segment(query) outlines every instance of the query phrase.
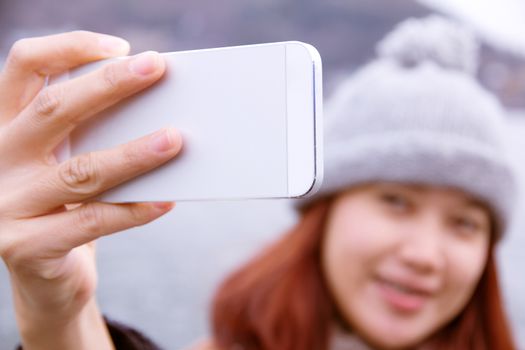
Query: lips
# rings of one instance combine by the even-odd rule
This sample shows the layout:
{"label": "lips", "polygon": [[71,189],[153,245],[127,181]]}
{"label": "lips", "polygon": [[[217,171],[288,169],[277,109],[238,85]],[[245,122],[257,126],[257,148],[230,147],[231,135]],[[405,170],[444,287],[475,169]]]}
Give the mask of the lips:
{"label": "lips", "polygon": [[414,313],[422,309],[432,296],[434,292],[434,288],[420,282],[405,280],[397,278],[388,278],[380,276],[376,280],[376,285],[382,299],[394,310],[406,313]]}

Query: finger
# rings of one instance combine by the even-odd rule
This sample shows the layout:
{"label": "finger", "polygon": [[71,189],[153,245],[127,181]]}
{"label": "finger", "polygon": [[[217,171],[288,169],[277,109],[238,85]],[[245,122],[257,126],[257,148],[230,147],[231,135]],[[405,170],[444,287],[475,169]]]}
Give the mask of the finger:
{"label": "finger", "polygon": [[126,55],[129,51],[129,44],[125,40],[113,36],[84,31],[71,32],[35,38],[23,39],[16,42],[11,48],[0,76],[0,124],[13,117],[29,103],[43,86],[46,76],[60,73],[77,66],[93,61],[116,56]]}
{"label": "finger", "polygon": [[167,128],[142,138],[109,150],[99,151],[74,157],[56,166],[51,167],[41,180],[30,187],[32,202],[24,204],[24,211],[30,215],[47,212],[53,208],[69,203],[77,203],[93,197],[111,188],[158,166],[172,158],[178,153],[182,146],[182,140],[180,135],[174,128]]}
{"label": "finger", "polygon": [[103,236],[148,223],[168,212],[174,207],[175,202],[128,203],[124,204],[113,204],[98,202],[91,202],[82,205],[72,210],[56,214],[48,215],[26,220],[21,227],[21,232],[27,233],[18,235],[11,243],[9,250],[9,259],[24,259],[27,255],[36,258],[60,258],[76,247],[89,243]]}
{"label": "finger", "polygon": [[41,156],[46,156],[81,122],[123,99],[151,85],[161,77],[165,69],[165,62],[157,52],[147,52],[131,59],[119,60],[108,64],[95,71],[72,80],[47,87],[41,91],[38,95],[9,126],[11,134],[16,135],[15,141],[18,152],[17,157],[21,157],[21,152],[33,158],[38,151]]}

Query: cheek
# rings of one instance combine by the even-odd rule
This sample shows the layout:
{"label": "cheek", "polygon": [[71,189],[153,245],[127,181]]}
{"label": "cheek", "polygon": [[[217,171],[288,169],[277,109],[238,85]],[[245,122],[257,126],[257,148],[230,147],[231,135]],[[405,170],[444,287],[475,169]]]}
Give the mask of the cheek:
{"label": "cheek", "polygon": [[341,216],[328,225],[322,253],[323,270],[330,290],[340,311],[347,321],[352,324],[356,320],[360,320],[370,313],[365,309],[367,304],[364,299],[368,294],[367,289],[380,261],[386,256],[394,244],[391,240],[394,235],[387,235],[387,230],[377,217],[371,218],[368,213],[356,210],[349,211],[352,215]]}
{"label": "cheek", "polygon": [[363,220],[355,220],[354,217],[347,216],[335,221],[328,226],[323,247],[323,260],[325,271],[332,279],[332,283],[339,285],[346,284],[350,284],[349,279],[353,279],[363,271],[369,268],[381,253],[381,247],[377,238],[377,229],[366,223],[367,219]]}
{"label": "cheek", "polygon": [[333,220],[330,221],[328,225],[325,239],[324,256],[333,260],[339,260],[343,262],[365,261],[377,259],[395,243],[395,235],[392,231],[392,225],[378,215],[374,213],[372,209],[365,210],[360,206],[350,206],[335,213]]}
{"label": "cheek", "polygon": [[466,306],[478,284],[487,262],[487,244],[481,244],[474,246],[463,246],[456,243],[455,246],[450,243],[447,257],[448,262],[444,292],[442,294],[438,308],[441,309],[442,313],[446,313],[445,318],[452,318],[458,314]]}

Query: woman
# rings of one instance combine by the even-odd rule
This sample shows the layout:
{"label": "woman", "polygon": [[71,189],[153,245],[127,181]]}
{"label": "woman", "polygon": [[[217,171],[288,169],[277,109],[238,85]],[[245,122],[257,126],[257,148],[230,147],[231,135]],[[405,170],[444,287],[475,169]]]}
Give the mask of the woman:
{"label": "woman", "polygon": [[[213,304],[213,340],[199,348],[230,349],[352,349],[356,348],[513,349],[500,298],[492,251],[509,221],[514,184],[509,166],[501,154],[497,129],[502,118],[496,102],[465,74],[448,68],[470,67],[471,61],[435,54],[425,41],[407,51],[405,39],[393,34],[380,45],[381,58],[366,67],[339,90],[328,117],[325,181],[319,194],[300,202],[302,216],[297,226],[281,240],[230,277],[219,290]],[[174,157],[182,144],[176,130],[169,129],[121,147],[57,164],[51,151],[82,120],[155,82],[162,75],[164,64],[153,52],[112,64],[96,72],[40,91],[44,82],[43,77],[92,60],[127,53],[128,45],[118,39],[91,33],[79,32],[22,41],[14,45],[0,79],[0,185],[5,192],[0,202],[0,253],[10,271],[17,320],[24,349],[67,349],[156,348],[150,341],[133,331],[102,318],[94,296],[96,277],[93,243],[100,236],[154,220],[172,207],[171,203],[108,204],[93,202],[72,206]],[[452,40],[449,47],[458,52],[458,40],[468,42],[468,36],[454,26],[433,18],[402,25],[398,32],[432,33],[443,30]]]}

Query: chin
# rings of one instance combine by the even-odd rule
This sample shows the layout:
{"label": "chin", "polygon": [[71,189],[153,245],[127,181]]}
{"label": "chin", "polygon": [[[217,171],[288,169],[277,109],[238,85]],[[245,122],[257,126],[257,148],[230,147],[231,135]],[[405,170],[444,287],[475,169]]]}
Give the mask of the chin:
{"label": "chin", "polygon": [[388,338],[384,339],[380,339],[366,340],[374,349],[391,350],[400,350],[413,349],[420,345],[420,342],[415,340],[409,339],[397,339]]}
{"label": "chin", "polygon": [[383,320],[383,321],[375,319],[374,320],[368,319],[368,321],[360,327],[356,325],[353,328],[361,338],[375,349],[389,350],[408,349],[413,349],[422,344],[428,336],[428,333],[421,329],[420,330],[414,329],[414,325],[406,324],[403,325],[401,320],[393,327],[388,326],[392,324],[393,319]]}

